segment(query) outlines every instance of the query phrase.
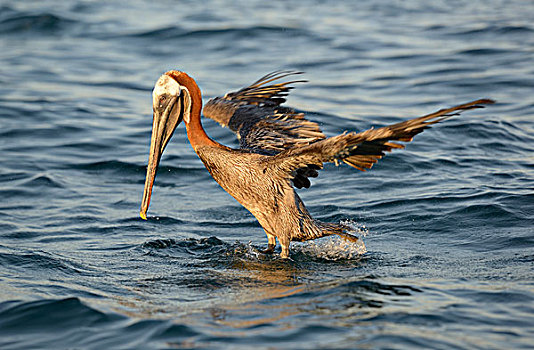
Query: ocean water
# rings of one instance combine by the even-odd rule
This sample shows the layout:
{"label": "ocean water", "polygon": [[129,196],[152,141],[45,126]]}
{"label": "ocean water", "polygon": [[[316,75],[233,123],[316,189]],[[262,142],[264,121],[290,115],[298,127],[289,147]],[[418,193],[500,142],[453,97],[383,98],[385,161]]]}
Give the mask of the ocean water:
{"label": "ocean water", "polygon": [[[105,1],[0,1],[0,349],[312,349],[429,349],[534,348],[534,3],[526,1],[308,1]],[[197,80],[206,100],[249,84],[273,69],[301,69],[309,82],[295,87],[287,103],[319,123],[327,135],[384,125],[485,96],[499,102],[482,110],[468,111],[418,135],[405,149],[388,155],[366,173],[328,164],[309,189],[299,191],[312,214],[325,221],[350,223],[362,235],[365,248],[331,238],[294,245],[290,262],[258,253],[267,240],[256,220],[212,180],[187,142],[183,126],[178,128],[162,159],[147,222],[138,218],[152,123],[151,90],[158,76],[170,68],[184,70]],[[208,134],[224,144],[237,147],[234,134],[205,119]]]}

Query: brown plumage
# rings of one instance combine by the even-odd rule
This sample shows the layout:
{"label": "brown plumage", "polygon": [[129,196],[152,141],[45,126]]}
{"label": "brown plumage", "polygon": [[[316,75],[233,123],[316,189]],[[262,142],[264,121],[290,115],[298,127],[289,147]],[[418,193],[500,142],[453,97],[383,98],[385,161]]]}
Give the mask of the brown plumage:
{"label": "brown plumage", "polygon": [[384,127],[358,132],[347,132],[327,139],[316,123],[306,120],[303,114],[287,107],[281,106],[294,83],[303,81],[275,82],[301,72],[281,71],[270,73],[248,87],[208,101],[204,109],[204,115],[235,131],[240,142],[240,149],[232,149],[218,143],[207,136],[200,122],[202,103],[200,90],[192,78],[183,72],[170,71],[160,77],[153,91],[154,119],[146,181],[140,215],[145,220],[158,164],[163,151],[178,124],[183,120],[186,125],[188,138],[193,148],[212,176],[223,188],[256,217],[268,236],[268,247],[265,252],[274,252],[276,237],[282,246],[281,257],[288,258],[290,241],[304,241],[334,234],[352,241],[359,239],[351,234],[349,228],[340,224],[321,222],[312,218],[294,188],[308,188],[310,184],[309,177],[316,177],[325,162],[345,163],[359,170],[369,169],[388,152],[396,148],[405,148],[400,142],[409,142],[417,134],[434,124],[468,109],[481,108],[483,104],[492,104],[492,100],[482,99],[438,111],[434,113]]}

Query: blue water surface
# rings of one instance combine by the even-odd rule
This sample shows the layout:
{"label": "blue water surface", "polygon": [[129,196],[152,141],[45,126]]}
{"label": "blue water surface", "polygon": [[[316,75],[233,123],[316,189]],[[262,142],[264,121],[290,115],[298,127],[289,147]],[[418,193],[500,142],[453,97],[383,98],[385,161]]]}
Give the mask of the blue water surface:
{"label": "blue water surface", "polygon": [[[0,1],[0,349],[48,348],[53,349],[252,349],[368,348],[375,349],[493,349],[534,347],[534,26],[534,3],[526,1],[333,1],[109,1]],[[213,181],[187,142],[183,126],[178,128],[162,159],[147,222],[138,217],[152,124],[151,90],[158,76],[169,69],[185,70],[200,84],[205,100],[239,88],[276,69],[304,70],[308,83],[296,86],[287,103],[320,124],[327,135],[381,126],[482,97],[498,100],[497,104],[457,116],[420,134],[403,150],[391,153],[365,174],[345,166],[327,165],[310,189],[299,191],[312,214],[323,221],[351,223],[363,237],[366,250],[333,238],[293,245],[290,262],[258,253],[267,240],[256,220]],[[203,121],[210,137],[236,148],[235,135],[210,120]]]}

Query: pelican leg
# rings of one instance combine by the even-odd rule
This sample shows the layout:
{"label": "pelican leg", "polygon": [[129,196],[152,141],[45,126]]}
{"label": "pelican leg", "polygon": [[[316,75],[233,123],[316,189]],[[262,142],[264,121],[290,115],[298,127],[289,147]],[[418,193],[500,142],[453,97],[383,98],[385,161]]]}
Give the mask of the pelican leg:
{"label": "pelican leg", "polygon": [[275,236],[268,233],[267,234],[268,242],[268,246],[266,249],[259,251],[262,253],[267,254],[271,254],[273,253],[276,246],[276,238]]}
{"label": "pelican leg", "polygon": [[279,238],[279,241],[281,245],[282,249],[281,254],[280,252],[280,257],[284,259],[288,259],[289,257],[289,252],[290,240],[286,238]]}

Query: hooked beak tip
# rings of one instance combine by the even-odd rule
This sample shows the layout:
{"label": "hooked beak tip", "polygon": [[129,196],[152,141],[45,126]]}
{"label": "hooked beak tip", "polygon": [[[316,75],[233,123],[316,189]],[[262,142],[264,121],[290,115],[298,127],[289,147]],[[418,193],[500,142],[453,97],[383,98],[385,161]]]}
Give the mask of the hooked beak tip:
{"label": "hooked beak tip", "polygon": [[140,212],[140,216],[143,220],[147,220],[146,213],[146,211],[145,213],[142,209]]}

